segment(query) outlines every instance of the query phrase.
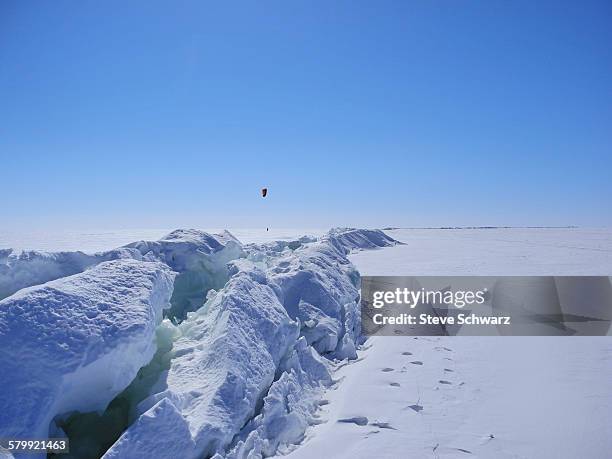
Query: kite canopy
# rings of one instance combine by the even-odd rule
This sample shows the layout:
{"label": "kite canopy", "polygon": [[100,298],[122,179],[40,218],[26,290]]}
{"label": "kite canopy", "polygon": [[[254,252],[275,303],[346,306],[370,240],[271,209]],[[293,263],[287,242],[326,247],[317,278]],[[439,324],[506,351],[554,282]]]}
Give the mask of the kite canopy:
{"label": "kite canopy", "polygon": [[268,192],[267,188],[262,188],[261,190],[261,194],[264,199],[267,195],[267,190]]}

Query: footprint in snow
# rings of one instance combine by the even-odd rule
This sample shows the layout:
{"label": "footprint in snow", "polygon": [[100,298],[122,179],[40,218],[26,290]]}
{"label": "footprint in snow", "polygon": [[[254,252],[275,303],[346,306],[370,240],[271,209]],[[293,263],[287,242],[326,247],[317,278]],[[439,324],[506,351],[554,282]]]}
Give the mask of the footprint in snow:
{"label": "footprint in snow", "polygon": [[480,442],[479,443],[480,445],[484,445],[488,443],[496,438],[495,435],[491,434],[488,435],[480,438]]}
{"label": "footprint in snow", "polygon": [[[472,452],[466,449],[460,448],[444,448],[462,452],[468,454],[473,454]],[[433,452],[437,452],[436,451],[440,446],[440,444],[438,442],[433,448]]]}
{"label": "footprint in snow", "polygon": [[412,409],[414,411],[418,413],[424,409],[423,406],[422,406],[418,404],[414,404],[407,407],[408,409]]}
{"label": "footprint in snow", "polygon": [[444,371],[447,372],[454,372],[454,370],[446,368],[444,368]]}
{"label": "footprint in snow", "polygon": [[439,380],[440,385],[441,384],[445,384],[449,385],[453,383],[452,382],[445,380]]}
{"label": "footprint in snow", "polygon": [[434,349],[439,350],[444,350],[450,352],[452,352],[452,349],[446,347],[440,346],[439,346]]}
{"label": "footprint in snow", "polygon": [[393,382],[388,385],[395,387],[400,387],[400,383],[394,382]]}
{"label": "footprint in snow", "polygon": [[336,422],[341,423],[350,423],[355,424],[359,426],[364,426],[368,424],[368,418],[364,416],[357,416],[355,417],[340,419]]}
{"label": "footprint in snow", "polygon": [[385,367],[387,368],[384,368],[380,371],[385,372],[389,372],[394,371],[394,369],[389,367]]}
{"label": "footprint in snow", "polygon": [[392,426],[387,422],[373,422],[369,424],[371,425],[383,429],[387,429],[398,430]]}
{"label": "footprint in snow", "polygon": [[412,361],[409,363],[416,365],[423,365],[423,362],[421,361]]}
{"label": "footprint in snow", "polygon": [[402,355],[408,356],[413,355],[411,352],[405,351],[406,352],[402,352]]}

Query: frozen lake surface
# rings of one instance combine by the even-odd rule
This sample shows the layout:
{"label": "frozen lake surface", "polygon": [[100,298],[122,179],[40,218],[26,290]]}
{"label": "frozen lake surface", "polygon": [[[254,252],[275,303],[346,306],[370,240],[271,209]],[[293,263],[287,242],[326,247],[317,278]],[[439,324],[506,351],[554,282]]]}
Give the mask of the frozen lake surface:
{"label": "frozen lake surface", "polygon": [[492,275],[612,275],[612,229],[564,228],[497,228],[492,229],[463,229],[455,230],[433,229],[403,229],[386,231],[390,236],[405,243],[384,251],[362,251],[351,257],[362,275]]}
{"label": "frozen lake surface", "polygon": [[[321,423],[310,426],[301,444],[282,449],[293,458],[329,457],[510,458],[606,458],[612,450],[612,440],[608,433],[612,420],[612,337],[376,337],[369,339],[358,352],[358,359],[337,365],[333,378],[337,383],[324,393],[318,416]],[[363,275],[612,275],[612,229],[497,228],[493,229],[399,229],[386,232],[404,244],[373,250],[357,251],[348,257]],[[0,248],[47,250],[78,250],[93,252],[112,249],[138,240],[157,240],[171,229],[136,230],[77,232],[0,232]],[[244,243],[295,239],[305,234],[322,235],[324,230],[258,229],[229,229]],[[277,275],[282,278],[289,262],[297,275],[304,269],[304,259],[283,260],[281,254]],[[243,355],[248,345],[229,338],[224,346],[236,346]],[[209,361],[223,366],[222,353],[212,352]],[[330,259],[327,266],[340,267],[339,260]],[[210,380],[197,376],[197,384]],[[320,291],[338,292],[327,286]],[[295,251],[296,257],[311,252]],[[252,311],[262,311],[260,303]],[[320,273],[319,264],[311,268]],[[185,381],[177,376],[178,386]]]}

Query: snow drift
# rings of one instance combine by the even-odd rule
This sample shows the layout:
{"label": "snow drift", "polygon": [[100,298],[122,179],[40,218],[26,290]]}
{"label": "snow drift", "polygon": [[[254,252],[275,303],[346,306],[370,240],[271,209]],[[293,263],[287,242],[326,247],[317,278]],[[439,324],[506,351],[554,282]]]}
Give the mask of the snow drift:
{"label": "snow drift", "polygon": [[[51,421],[57,416],[76,411],[80,412],[103,410],[110,401],[131,382],[138,370],[150,360],[155,350],[154,338],[155,328],[162,319],[162,310],[168,307],[174,274],[163,264],[126,259],[102,263],[82,273],[23,290],[0,302],[0,366],[2,370],[2,390],[0,394],[0,438],[47,438]],[[16,359],[15,349],[22,358]]]}

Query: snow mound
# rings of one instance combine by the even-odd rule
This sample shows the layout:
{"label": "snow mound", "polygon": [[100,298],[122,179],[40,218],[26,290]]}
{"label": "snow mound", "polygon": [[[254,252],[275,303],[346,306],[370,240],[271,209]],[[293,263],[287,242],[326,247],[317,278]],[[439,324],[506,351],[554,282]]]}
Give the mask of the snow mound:
{"label": "snow mound", "polygon": [[220,234],[211,234],[197,230],[177,230],[172,232],[158,241],[141,241],[130,244],[125,247],[137,250],[143,259],[160,261],[166,264],[179,274],[175,280],[174,293],[171,301],[172,307],[169,312],[169,316],[182,320],[188,312],[198,310],[203,304],[208,290],[221,288],[227,281],[229,277],[227,263],[232,260],[246,256],[241,244],[228,230]]}
{"label": "snow mound", "polygon": [[81,252],[60,252],[50,253],[34,251],[27,251],[15,253],[10,249],[0,250],[0,299],[4,298],[23,288],[44,283],[53,280],[79,273],[92,266],[104,261],[126,258],[141,258],[135,250],[123,248],[95,254],[88,254]]}
{"label": "snow mound", "polygon": [[343,228],[334,228],[327,233],[323,239],[328,241],[338,249],[348,253],[355,250],[372,249],[392,246],[402,243],[387,235],[382,230]]}
{"label": "snow mound", "polygon": [[[0,363],[3,389],[0,393],[0,438],[46,438],[53,418],[75,411],[86,412],[103,410],[111,400],[131,382],[139,369],[151,359],[155,351],[155,329],[162,319],[162,310],[168,307],[174,275],[168,267],[160,263],[124,259],[104,262],[81,273],[22,290],[0,302]],[[14,349],[27,358],[15,360]]]}

